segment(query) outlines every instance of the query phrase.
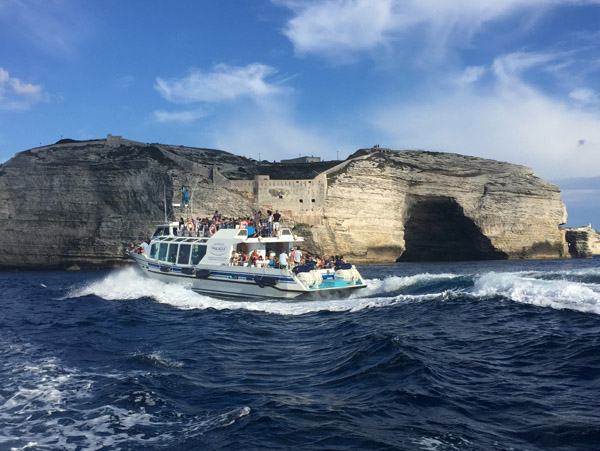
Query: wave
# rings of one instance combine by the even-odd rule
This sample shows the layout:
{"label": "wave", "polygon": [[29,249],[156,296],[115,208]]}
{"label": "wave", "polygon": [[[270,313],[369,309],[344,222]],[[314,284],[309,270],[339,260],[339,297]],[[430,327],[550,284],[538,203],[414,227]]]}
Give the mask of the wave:
{"label": "wave", "polygon": [[150,353],[138,352],[133,355],[133,359],[139,361],[148,365],[149,366],[154,367],[175,368],[179,368],[183,367],[183,363],[179,361],[175,361],[165,357],[161,351],[157,351]]}
{"label": "wave", "polygon": [[420,289],[432,284],[449,281],[459,276],[452,274],[422,274],[404,277],[393,276],[382,279],[373,279],[367,280],[368,287],[347,298],[322,300],[282,300],[267,298],[263,300],[225,300],[195,293],[190,289],[191,285],[177,284],[169,284],[144,277],[136,268],[125,268],[111,273],[104,279],[70,291],[66,297],[72,298],[96,296],[109,300],[130,300],[144,298],[152,298],[158,302],[168,304],[180,309],[246,310],[285,315],[300,315],[320,311],[343,312],[353,312],[369,308],[381,307],[404,302],[417,302],[421,300],[436,299],[437,293],[418,295],[403,292],[403,290]]}
{"label": "wave", "polygon": [[[42,349],[30,344],[1,339],[2,344],[0,371],[7,375],[0,399],[0,448],[19,449],[62,449],[66,450],[139,447],[146,448],[170,446],[175,439],[199,437],[209,431],[230,426],[240,419],[250,414],[251,410],[249,406],[235,406],[193,415],[179,412],[180,406],[174,405],[143,384],[145,371],[123,373],[118,371],[100,372],[83,371],[66,365],[57,357],[44,355]],[[169,361],[152,353],[148,358],[159,361],[159,365],[170,365]]]}
{"label": "wave", "polygon": [[540,278],[547,274],[535,273],[500,273],[490,272],[475,278],[472,294],[478,297],[500,296],[516,302],[557,309],[569,309],[587,313],[600,314],[600,284],[584,283],[563,279],[554,278],[550,279]]}
{"label": "wave", "polygon": [[227,310],[244,310],[283,315],[301,315],[320,311],[339,312],[356,312],[364,309],[385,307],[399,304],[454,299],[462,297],[471,299],[497,297],[508,299],[515,302],[559,309],[570,309],[582,312],[600,314],[600,269],[594,268],[579,270],[500,272],[486,272],[482,274],[425,273],[408,276],[395,275],[367,280],[367,287],[344,299],[310,300],[283,300],[268,298],[260,300],[225,300],[195,293],[190,289],[191,285],[169,284],[144,277],[136,268],[125,268],[111,273],[103,279],[71,290],[66,297],[71,298],[96,296],[109,300],[129,300],[148,298],[183,310],[204,309]]}

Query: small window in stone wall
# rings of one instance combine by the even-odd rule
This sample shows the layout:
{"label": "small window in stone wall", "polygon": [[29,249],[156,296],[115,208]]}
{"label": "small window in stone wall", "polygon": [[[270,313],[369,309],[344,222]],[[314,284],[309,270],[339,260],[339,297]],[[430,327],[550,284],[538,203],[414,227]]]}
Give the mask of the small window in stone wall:
{"label": "small window in stone wall", "polygon": [[299,202],[302,203],[303,203],[303,199],[299,199]]}
{"label": "small window in stone wall", "polygon": [[279,195],[279,199],[283,199],[283,196],[281,195]]}
{"label": "small window in stone wall", "polygon": [[311,198],[311,202],[314,203],[317,201],[313,198],[312,200]]}

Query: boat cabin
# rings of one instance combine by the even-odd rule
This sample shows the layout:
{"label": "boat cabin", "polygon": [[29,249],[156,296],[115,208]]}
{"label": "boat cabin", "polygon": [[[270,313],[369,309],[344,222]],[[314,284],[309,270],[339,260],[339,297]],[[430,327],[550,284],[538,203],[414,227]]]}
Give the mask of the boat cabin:
{"label": "boat cabin", "polygon": [[209,237],[182,236],[182,232],[179,229],[179,222],[172,223],[158,226],[152,236],[150,245],[146,251],[146,256],[158,262],[180,266],[195,266],[199,264],[214,265],[233,265],[232,259],[233,251],[243,252],[249,255],[255,250],[262,257],[262,261],[266,263],[270,254],[278,256],[284,251],[289,254],[293,244],[304,240],[294,236],[289,228],[282,228],[277,236],[269,237],[249,237],[247,229],[240,228],[232,229],[227,228],[221,229]]}

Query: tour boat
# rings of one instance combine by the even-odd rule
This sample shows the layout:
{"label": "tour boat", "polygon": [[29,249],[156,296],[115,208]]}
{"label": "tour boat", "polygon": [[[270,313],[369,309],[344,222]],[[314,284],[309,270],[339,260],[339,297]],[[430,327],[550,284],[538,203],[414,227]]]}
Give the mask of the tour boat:
{"label": "tour boat", "polygon": [[[247,228],[223,228],[216,231],[211,227],[211,236],[204,237],[188,236],[195,234],[179,230],[179,223],[175,222],[158,226],[151,239],[150,244],[140,253],[128,252],[148,277],[167,282],[175,282],[190,286],[193,291],[209,295],[241,297],[282,298],[340,296],[367,285],[354,265],[340,262],[333,268],[318,269],[308,264],[291,268],[267,264],[270,255],[278,257],[284,252],[289,256],[292,248],[303,242],[303,238],[294,236],[289,227],[277,230],[275,236],[250,236]],[[234,263],[232,257],[237,251],[250,255],[255,251],[261,258],[256,265],[251,263]]]}

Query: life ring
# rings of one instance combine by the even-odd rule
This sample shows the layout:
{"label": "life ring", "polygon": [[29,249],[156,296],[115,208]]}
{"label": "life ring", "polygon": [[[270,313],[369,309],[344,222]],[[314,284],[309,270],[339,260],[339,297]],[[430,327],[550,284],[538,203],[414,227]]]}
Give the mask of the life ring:
{"label": "life ring", "polygon": [[192,222],[188,222],[186,226],[186,228],[188,232],[192,233],[194,229],[194,226]]}
{"label": "life ring", "polygon": [[211,224],[208,231],[209,231],[210,236],[211,236],[215,234],[217,230],[215,223]]}
{"label": "life ring", "polygon": [[282,253],[284,248],[283,243],[277,243],[276,248],[276,249],[279,254]]}
{"label": "life ring", "polygon": [[239,251],[244,252],[242,253],[247,253],[248,251],[248,247],[247,243],[240,243],[238,246]]}
{"label": "life ring", "polygon": [[246,229],[247,225],[248,225],[247,221],[242,221],[240,224],[240,229]]}

